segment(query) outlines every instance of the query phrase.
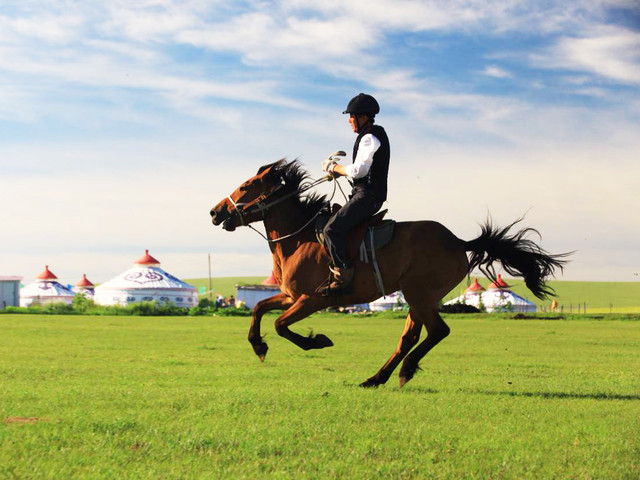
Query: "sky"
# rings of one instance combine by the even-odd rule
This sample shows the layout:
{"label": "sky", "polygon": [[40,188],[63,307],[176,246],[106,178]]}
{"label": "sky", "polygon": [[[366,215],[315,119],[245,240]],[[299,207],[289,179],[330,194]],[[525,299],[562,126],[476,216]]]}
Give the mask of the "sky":
{"label": "sky", "polygon": [[21,275],[28,284],[48,265],[63,283],[75,283],[83,275],[100,284],[125,270],[148,249],[170,273],[183,278],[207,277],[210,257],[212,276],[269,275],[272,259],[265,241],[246,227],[229,233],[211,225],[209,210],[264,165],[282,158],[299,159],[314,178],[321,176],[320,162],[337,149],[351,151],[355,137],[342,113],[349,99],[362,91],[376,96],[382,108],[376,120],[389,134],[392,152],[389,181],[388,219],[440,221],[462,239],[474,239],[488,215],[500,226],[526,215],[522,224],[539,229],[541,246],[552,253],[576,251],[559,280],[602,281],[640,281],[640,3],[635,0],[501,0],[355,0],[349,1],[83,0],[4,0],[0,5],[0,275]]}

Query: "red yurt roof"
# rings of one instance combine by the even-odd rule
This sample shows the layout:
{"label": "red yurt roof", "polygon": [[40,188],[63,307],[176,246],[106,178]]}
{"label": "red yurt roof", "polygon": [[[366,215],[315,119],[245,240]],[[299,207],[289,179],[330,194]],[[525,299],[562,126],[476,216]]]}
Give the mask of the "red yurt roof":
{"label": "red yurt roof", "polygon": [[135,264],[146,265],[156,264],[160,264],[160,262],[156,259],[150,255],[148,249],[145,250],[145,255],[135,261]]}
{"label": "red yurt roof", "polygon": [[497,277],[496,281],[491,283],[488,288],[491,289],[505,289],[511,287],[502,279],[500,274],[498,274]]}
{"label": "red yurt roof", "polygon": [[277,282],[274,276],[273,272],[271,272],[270,276],[264,279],[261,283],[263,285],[277,285]]}
{"label": "red yurt roof", "polygon": [[55,280],[58,278],[49,270],[48,265],[45,265],[45,270],[36,277],[36,279],[43,280]]}
{"label": "red yurt roof", "polygon": [[477,279],[474,279],[474,282],[464,291],[473,293],[478,292],[484,291],[486,289],[481,285],[479,284]]}
{"label": "red yurt roof", "polygon": [[83,276],[75,285],[75,286],[82,287],[92,287],[95,285],[87,279],[86,274],[83,274]]}

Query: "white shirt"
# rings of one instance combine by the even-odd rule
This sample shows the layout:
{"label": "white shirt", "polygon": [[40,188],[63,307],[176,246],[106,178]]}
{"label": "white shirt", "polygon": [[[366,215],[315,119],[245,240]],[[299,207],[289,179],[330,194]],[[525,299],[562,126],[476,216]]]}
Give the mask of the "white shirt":
{"label": "white shirt", "polygon": [[379,140],[372,134],[365,134],[361,139],[358,147],[358,151],[354,162],[350,165],[345,166],[347,177],[351,179],[356,179],[364,177],[368,174],[370,168],[373,161],[373,157],[375,153],[379,148],[381,144]]}

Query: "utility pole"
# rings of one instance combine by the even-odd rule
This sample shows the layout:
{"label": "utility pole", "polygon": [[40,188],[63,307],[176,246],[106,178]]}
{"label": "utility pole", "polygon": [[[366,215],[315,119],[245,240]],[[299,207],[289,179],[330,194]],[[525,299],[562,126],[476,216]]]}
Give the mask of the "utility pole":
{"label": "utility pole", "polygon": [[209,297],[211,301],[213,301],[212,294],[212,287],[211,268],[211,256],[209,252],[208,257],[208,265],[209,277],[208,275],[209,283]]}

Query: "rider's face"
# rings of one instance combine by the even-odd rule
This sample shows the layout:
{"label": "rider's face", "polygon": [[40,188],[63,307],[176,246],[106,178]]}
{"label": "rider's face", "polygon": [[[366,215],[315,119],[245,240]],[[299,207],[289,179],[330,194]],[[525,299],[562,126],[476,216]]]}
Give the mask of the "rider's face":
{"label": "rider's face", "polygon": [[356,116],[355,114],[351,114],[349,118],[349,122],[352,128],[353,132],[357,133],[358,131],[358,125],[362,126],[363,125],[365,124],[368,119],[369,118],[365,115],[360,115]]}

